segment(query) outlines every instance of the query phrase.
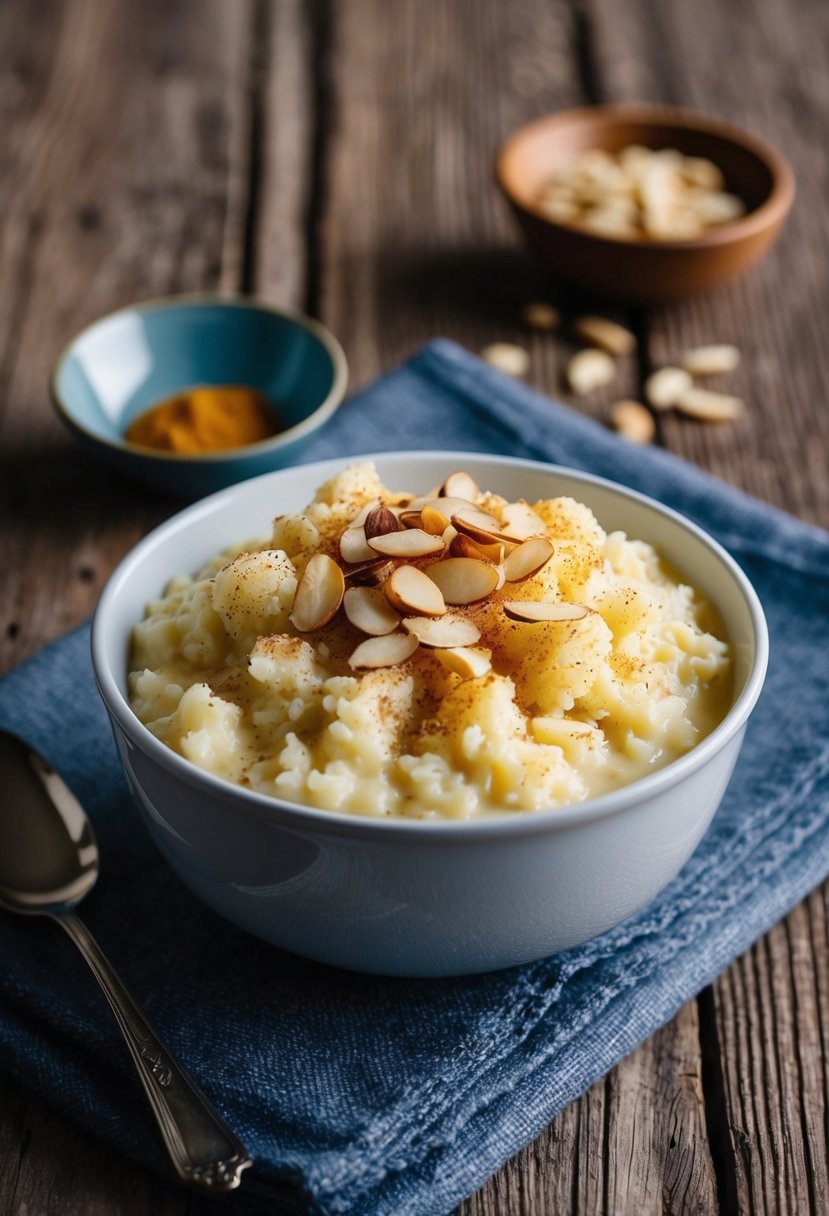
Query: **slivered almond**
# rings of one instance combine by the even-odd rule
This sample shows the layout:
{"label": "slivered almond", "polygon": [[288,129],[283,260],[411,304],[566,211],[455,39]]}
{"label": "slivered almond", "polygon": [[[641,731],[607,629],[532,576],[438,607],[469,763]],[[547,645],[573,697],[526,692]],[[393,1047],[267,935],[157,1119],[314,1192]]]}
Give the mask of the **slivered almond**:
{"label": "slivered almond", "polygon": [[436,649],[435,656],[443,666],[464,679],[479,678],[487,674],[491,669],[491,652],[483,648],[473,649],[466,646]]}
{"label": "slivered almond", "polygon": [[396,533],[402,531],[402,526],[397,517],[385,504],[379,504],[369,512],[364,523],[364,531],[368,543],[375,537]]}
{"label": "slivered almond", "polygon": [[611,382],[616,376],[616,366],[612,358],[606,352],[593,348],[576,352],[568,363],[566,371],[568,383],[573,392],[578,395],[586,395]]}
{"label": "slivered almond", "polygon": [[465,647],[473,644],[480,639],[480,631],[474,622],[463,617],[447,615],[440,618],[415,617],[405,618],[402,623],[405,630],[417,638],[420,643],[428,647],[441,648]]}
{"label": "slivered almond", "polygon": [[391,606],[403,612],[415,612],[424,616],[437,617],[445,614],[446,606],[444,598],[437,584],[424,572],[413,566],[403,565],[397,567],[383,584],[383,591]]}
{"label": "slivered almond", "polygon": [[482,514],[489,514],[484,512],[471,501],[462,497],[445,496],[426,499],[417,505],[421,511],[428,505],[448,518],[457,513],[478,512]]}
{"label": "slivered almond", "polygon": [[547,537],[535,536],[524,541],[514,549],[506,558],[504,564],[505,580],[512,583],[521,582],[535,574],[547,563],[552,556],[554,550],[552,542]]}
{"label": "slivered almond", "polygon": [[309,561],[301,577],[296,591],[290,621],[299,632],[308,632],[321,628],[330,621],[339,609],[344,593],[344,578],[342,570],[334,560],[325,554],[316,554]]}
{"label": "slivered almond", "polygon": [[418,648],[419,642],[416,636],[406,633],[392,633],[382,636],[372,637],[361,643],[349,657],[349,666],[353,669],[369,669],[393,666],[403,663],[411,657]]}
{"label": "slivered almond", "polygon": [[504,342],[496,342],[482,349],[480,353],[480,357],[503,374],[519,378],[525,374],[529,366],[529,356],[526,350],[515,344]]}
{"label": "slivered almond", "polygon": [[525,325],[532,329],[540,331],[550,331],[556,328],[561,320],[561,315],[558,309],[544,301],[534,301],[525,305],[522,311],[521,316]]}
{"label": "slivered almond", "polygon": [[370,549],[386,556],[397,558],[412,558],[440,552],[445,548],[440,537],[434,536],[419,528],[412,528],[367,538]]}
{"label": "slivered almond", "polygon": [[507,504],[502,511],[502,530],[505,534],[518,540],[525,540],[532,536],[544,536],[546,532],[546,525],[539,515],[523,500]]}
{"label": "slivered almond", "polygon": [[619,356],[631,353],[636,347],[635,335],[627,328],[605,317],[593,315],[579,317],[574,323],[573,328],[582,339],[612,355]]}
{"label": "slivered almond", "polygon": [[445,547],[448,549],[457,537],[458,533],[453,525],[449,524],[442,534],[442,539]]}
{"label": "slivered almond", "polygon": [[352,624],[363,632],[373,636],[380,636],[392,633],[400,624],[400,617],[381,590],[369,587],[352,587],[344,592],[343,603],[345,615]]}
{"label": "slivered almond", "polygon": [[655,409],[660,410],[669,409],[675,405],[680,395],[692,387],[691,377],[685,369],[674,367],[664,367],[653,373],[645,381],[644,390],[647,401]]}
{"label": "slivered almond", "polygon": [[376,553],[368,545],[363,526],[351,526],[344,531],[340,539],[340,553],[343,560],[349,563],[361,563],[376,560]]}
{"label": "slivered almond", "polygon": [[736,346],[727,344],[712,344],[689,349],[683,356],[681,362],[682,367],[690,374],[694,376],[705,376],[730,372],[736,368],[740,361],[740,351]]}
{"label": "slivered almond", "polygon": [[355,584],[377,585],[387,578],[394,568],[394,563],[382,557],[376,556],[373,560],[360,563],[344,571],[345,578]]}
{"label": "slivered almond", "polygon": [[420,509],[415,510],[407,508],[398,517],[401,524],[406,528],[422,528],[422,517]]}
{"label": "slivered almond", "polygon": [[454,497],[464,499],[474,503],[480,492],[478,485],[467,471],[459,471],[450,474],[441,488],[439,497]]}
{"label": "slivered almond", "polygon": [[445,602],[452,605],[465,605],[474,603],[486,598],[497,588],[499,576],[498,568],[488,561],[470,557],[457,557],[443,560],[430,565],[425,573],[430,580],[439,588]]}
{"label": "slivered almond", "polygon": [[495,589],[496,592],[501,590],[505,584],[506,579],[505,574],[505,567],[503,561],[496,566],[498,577]]}
{"label": "slivered almond", "polygon": [[590,610],[584,605],[560,602],[556,603],[540,601],[504,601],[502,605],[506,615],[513,620],[536,623],[541,622],[559,622],[579,620],[586,616]]}
{"label": "slivered almond", "polygon": [[676,409],[686,415],[702,421],[718,422],[731,421],[741,416],[744,410],[744,403],[740,398],[700,388],[692,387],[685,390],[677,399],[675,403]]}
{"label": "slivered almond", "polygon": [[610,412],[610,421],[615,430],[630,443],[639,444],[646,444],[651,442],[655,435],[655,423],[653,415],[642,403],[634,400],[620,400],[613,405]]}
{"label": "slivered almond", "polygon": [[422,529],[433,535],[441,536],[450,525],[450,517],[445,514],[431,505],[427,504],[421,512]]}
{"label": "slivered almond", "polygon": [[454,515],[451,522],[460,533],[469,537],[478,544],[487,545],[495,543],[503,544],[508,551],[519,543],[515,537],[511,537],[500,531],[496,520],[494,528],[484,527],[475,520],[458,515]]}
{"label": "slivered almond", "polygon": [[484,529],[495,531],[499,530],[501,526],[499,520],[492,514],[472,505],[464,505],[462,502],[452,514],[453,521],[456,515],[472,524]]}
{"label": "slivered almond", "polygon": [[503,560],[504,548],[503,544],[489,543],[478,543],[465,534],[456,534],[449,547],[451,557],[460,558],[470,558],[487,561],[497,564]]}

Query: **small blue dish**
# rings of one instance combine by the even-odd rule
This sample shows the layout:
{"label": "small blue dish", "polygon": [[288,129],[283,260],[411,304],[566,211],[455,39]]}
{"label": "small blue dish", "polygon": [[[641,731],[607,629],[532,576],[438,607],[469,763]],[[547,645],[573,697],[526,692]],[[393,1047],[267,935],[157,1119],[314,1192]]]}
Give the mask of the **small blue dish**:
{"label": "small blue dish", "polygon": [[[125,474],[163,492],[181,496],[200,496],[262,473],[291,465],[311,436],[328,420],[343,399],[347,381],[347,363],[340,344],[323,326],[301,314],[250,298],[195,295],[164,298],[124,308],[91,324],[72,339],[56,360],[50,382],[51,397],[61,419],[90,452]],[[134,419],[158,402],[186,388],[214,384],[246,385],[260,390],[274,404],[285,429],[269,439],[233,449],[188,455],[151,450],[128,443],[123,434]]]}

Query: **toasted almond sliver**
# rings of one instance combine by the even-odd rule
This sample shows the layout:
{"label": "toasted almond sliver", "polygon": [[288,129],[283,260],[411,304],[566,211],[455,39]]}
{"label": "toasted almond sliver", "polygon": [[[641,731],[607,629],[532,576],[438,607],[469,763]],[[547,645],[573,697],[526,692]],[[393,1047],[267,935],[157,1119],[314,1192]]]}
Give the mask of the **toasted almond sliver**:
{"label": "toasted almond sliver", "polygon": [[567,366],[567,379],[572,391],[578,395],[586,395],[603,386],[612,382],[616,374],[616,366],[611,356],[604,351],[591,348],[576,353],[570,360]]}
{"label": "toasted almond sliver", "polygon": [[512,583],[521,582],[535,574],[547,563],[552,556],[554,551],[552,542],[546,537],[536,536],[525,540],[512,551],[506,558],[504,564],[505,580]]}
{"label": "toasted almond sliver", "polygon": [[363,526],[352,526],[345,530],[340,539],[340,553],[344,561],[351,563],[362,563],[376,559],[376,553],[368,545]]}
{"label": "toasted almond sliver", "polygon": [[383,584],[383,591],[392,606],[402,612],[415,612],[424,616],[437,617],[446,612],[446,603],[438,585],[424,572],[413,566],[402,565],[397,567]]}
{"label": "toasted almond sliver", "polygon": [[309,561],[298,583],[290,619],[295,628],[301,632],[313,631],[322,627],[330,621],[339,609],[344,593],[344,575],[338,564],[326,554],[316,554]]}
{"label": "toasted almond sliver", "polygon": [[437,619],[424,617],[412,617],[403,619],[403,626],[406,631],[416,637],[422,645],[437,648],[453,648],[473,645],[480,639],[480,630],[471,620],[457,616],[447,615]]}
{"label": "toasted almond sliver", "polygon": [[441,536],[450,525],[450,517],[445,514],[431,505],[427,504],[421,511],[421,522],[423,530],[433,535]]}
{"label": "toasted almond sliver", "polygon": [[383,582],[394,569],[394,563],[382,557],[376,556],[371,560],[360,563],[345,570],[344,575],[350,583],[370,585],[374,586]]}
{"label": "toasted almond sliver", "polygon": [[659,410],[669,409],[675,405],[680,395],[692,387],[692,381],[688,372],[681,368],[673,367],[664,367],[653,373],[646,379],[644,387],[646,399],[653,408]]}
{"label": "toasted almond sliver", "polygon": [[502,605],[506,615],[512,619],[525,622],[559,622],[579,620],[586,616],[590,610],[585,606],[580,604],[560,602],[556,603],[541,601],[504,601]]}
{"label": "toasted almond sliver", "polygon": [[386,556],[397,558],[412,558],[440,552],[444,549],[443,540],[438,536],[433,536],[421,529],[411,528],[366,539],[370,549]]}
{"label": "toasted almond sliver", "polygon": [[546,535],[546,525],[539,515],[523,500],[507,504],[502,511],[502,532],[517,540],[525,540],[532,536]]}
{"label": "toasted almond sliver", "polygon": [[417,637],[407,633],[393,633],[369,638],[358,646],[349,658],[349,666],[353,669],[369,669],[393,666],[403,663],[411,657],[417,649],[419,644]]}
{"label": "toasted almond sliver", "polygon": [[364,525],[364,529],[367,541],[379,536],[396,533],[402,530],[402,526],[397,517],[388,507],[381,503],[372,509],[367,516]]}
{"label": "toasted almond sliver", "polygon": [[480,492],[478,485],[468,472],[461,470],[449,475],[441,488],[439,497],[461,498],[469,501],[474,504]]}
{"label": "toasted almond sliver", "polygon": [[744,403],[740,398],[710,391],[702,388],[691,387],[685,390],[678,398],[675,403],[677,410],[684,414],[702,421],[719,422],[731,421],[741,416],[744,411]]}
{"label": "toasted almond sliver", "polygon": [[521,314],[524,324],[531,329],[546,332],[552,331],[560,324],[561,316],[558,310],[550,304],[542,301],[534,301],[524,306]]}
{"label": "toasted almond sliver", "polygon": [[573,329],[583,340],[612,355],[619,356],[631,353],[636,347],[635,335],[627,328],[605,317],[593,315],[579,317],[574,323]]}
{"label": "toasted almond sliver", "polygon": [[491,669],[491,652],[483,648],[457,647],[436,649],[435,656],[444,667],[465,679],[472,678],[479,678],[487,674]]}
{"label": "toasted almond sliver", "polygon": [[400,616],[380,589],[368,587],[352,587],[344,592],[343,604],[345,615],[352,624],[363,632],[373,636],[380,636],[392,633],[400,624]]}
{"label": "toasted almond sliver", "polygon": [[472,522],[476,522],[480,526],[496,529],[500,527],[498,519],[492,513],[485,511],[471,503],[467,500],[447,497],[444,501],[439,499],[432,505],[445,514],[449,514],[451,518],[457,515]]}
{"label": "toasted almond sliver", "polygon": [[420,509],[411,509],[407,507],[398,517],[402,526],[406,528],[422,528],[423,524],[422,517]]}
{"label": "toasted almond sliver", "polygon": [[499,578],[498,567],[487,561],[470,557],[457,557],[443,560],[430,565],[425,573],[432,582],[439,588],[445,602],[452,605],[464,605],[474,603],[486,598],[497,588]]}
{"label": "toasted almond sliver", "polygon": [[456,515],[452,516],[452,523],[459,532],[481,545],[502,544],[509,550],[519,543],[517,539],[500,531],[500,526],[496,521],[494,526],[481,525],[475,517]]}
{"label": "toasted almond sliver", "polygon": [[480,543],[465,535],[457,533],[451,543],[449,549],[452,558],[472,558],[498,564],[503,560],[504,545],[495,543]]}
{"label": "toasted almond sliver", "polygon": [[421,510],[428,505],[447,517],[457,512],[480,511],[481,509],[473,502],[465,498],[445,495],[441,496],[436,495],[413,501],[408,509],[414,509]]}
{"label": "toasted almond sliver", "polygon": [[714,344],[697,347],[686,351],[681,360],[682,367],[693,376],[704,376],[727,373],[735,369],[740,361],[740,351],[736,346],[727,344]]}
{"label": "toasted almond sliver", "polygon": [[515,377],[521,377],[526,373],[529,367],[529,355],[525,349],[515,344],[504,342],[498,342],[485,347],[480,353],[482,359],[504,374]]}
{"label": "toasted almond sliver", "polygon": [[652,413],[640,402],[633,400],[622,400],[613,405],[610,412],[610,421],[615,430],[630,443],[645,444],[652,442],[655,435],[655,423]]}
{"label": "toasted almond sliver", "polygon": [[725,185],[725,179],[719,167],[707,158],[697,157],[685,157],[681,167],[682,177],[693,185],[701,187],[707,190],[722,191]]}

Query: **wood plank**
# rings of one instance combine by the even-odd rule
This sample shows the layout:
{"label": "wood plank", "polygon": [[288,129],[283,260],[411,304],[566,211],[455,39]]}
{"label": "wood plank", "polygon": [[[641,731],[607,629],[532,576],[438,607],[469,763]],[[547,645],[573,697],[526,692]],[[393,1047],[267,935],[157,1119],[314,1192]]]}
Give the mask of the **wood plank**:
{"label": "wood plank", "polygon": [[316,234],[311,231],[316,187],[316,127],[321,89],[318,82],[321,65],[315,61],[320,51],[319,40],[324,36],[313,20],[316,8],[298,0],[281,0],[277,3],[256,5],[254,68],[253,132],[255,152],[247,185],[249,213],[249,259],[244,287],[281,305],[304,309],[309,307],[309,268]]}
{"label": "wood plank", "polygon": [[[795,23],[784,0],[756,1],[750,13],[706,0],[690,6],[671,0],[659,6],[640,0],[628,6],[628,20],[619,23],[612,0],[592,0],[588,6],[598,62],[609,100],[637,99],[672,102],[710,110],[757,131],[783,150],[792,163],[798,184],[798,200],[784,236],[763,264],[729,288],[648,316],[649,361],[658,365],[699,341],[734,341],[744,352],[739,371],[716,385],[745,396],[748,416],[736,426],[707,427],[678,418],[666,418],[662,432],[669,447],[732,482],[807,519],[829,525],[829,421],[823,404],[829,377],[829,357],[820,320],[829,291],[829,265],[824,255],[829,239],[824,202],[825,153],[823,135],[829,115],[827,89],[829,13],[824,5],[801,10]],[[725,1173],[735,1170],[730,1198],[740,1211],[821,1212],[827,1202],[827,988],[826,885],[714,983],[711,1016],[704,1018],[704,1033],[712,1034],[718,1076],[713,1117],[728,1135],[726,1159],[719,1170],[721,1187],[729,1183]]]}
{"label": "wood plank", "polygon": [[716,1027],[721,1047],[730,1129],[736,1164],[736,1188],[741,1211],[765,1210],[791,1214],[824,1211],[829,1188],[826,1127],[829,1110],[829,1072],[827,1050],[829,1036],[829,884],[824,884],[722,977],[714,987]]}
{"label": "wood plank", "polygon": [[707,1216],[718,1209],[715,1182],[707,1141],[696,1005],[692,1001],[666,1026],[555,1120],[547,1132],[515,1157],[493,1180],[458,1209],[459,1216],[506,1216],[517,1212],[531,1214],[566,1213],[570,1216],[594,1216],[598,1213],[635,1213],[639,1216],[663,1216],[670,1213],[698,1213]]}
{"label": "wood plank", "polygon": [[[0,112],[3,118],[0,164],[4,185],[0,211],[0,494],[0,665],[3,670],[87,616],[112,565],[149,527],[179,506],[123,482],[82,455],[51,413],[46,384],[49,366],[64,341],[83,324],[110,309],[144,297],[204,289],[239,290],[246,275],[249,179],[254,175],[250,61],[258,33],[251,0],[228,5],[221,0],[150,0],[138,7],[124,0],[95,3],[43,0],[36,22],[23,2],[0,5]],[[16,1083],[3,1079],[0,1083],[0,1211],[15,1216],[194,1215],[205,1206],[194,1197],[161,1182],[30,1100]],[[301,132],[284,130],[268,161],[276,178],[288,160],[295,180],[301,171]],[[303,247],[301,217],[285,212],[280,220],[285,246]],[[289,81],[279,79],[280,99],[287,107],[300,70]],[[285,23],[281,9],[274,30]]]}
{"label": "wood plank", "polygon": [[6,188],[0,224],[0,254],[9,291],[0,320],[0,539],[4,567],[15,575],[0,582],[0,665],[9,666],[88,615],[108,570],[139,536],[177,505],[135,488],[86,459],[59,424],[47,402],[47,369],[63,343],[84,323],[118,305],[171,292],[225,286],[238,275],[244,238],[244,206],[235,183],[246,154],[245,80],[250,6],[191,0],[171,8],[160,0],[140,7],[110,0],[103,4],[53,5],[51,19],[31,23],[25,5],[5,6],[7,56],[19,95],[4,144]]}
{"label": "wood plank", "polygon": [[110,1150],[102,1150],[99,1142],[27,1098],[22,1089],[0,1077],[0,1212],[7,1216],[129,1216],[151,1212],[158,1216],[208,1216],[216,1207],[156,1179],[143,1168]]}
{"label": "wood plank", "polygon": [[[441,333],[477,351],[495,341],[517,342],[531,352],[530,382],[558,393],[567,356],[577,345],[562,337],[529,333],[519,319],[524,303],[551,296],[551,281],[523,250],[507,207],[491,183],[496,148],[514,128],[548,110],[582,101],[573,17],[569,4],[533,2],[518,6],[462,2],[426,5],[410,0],[396,4],[394,21],[389,21],[383,0],[349,0],[331,9],[331,131],[323,181],[327,187],[320,254],[320,315],[342,339],[357,386]],[[630,368],[610,394],[627,395],[633,384],[634,368]],[[609,394],[595,394],[583,408],[602,413]]]}

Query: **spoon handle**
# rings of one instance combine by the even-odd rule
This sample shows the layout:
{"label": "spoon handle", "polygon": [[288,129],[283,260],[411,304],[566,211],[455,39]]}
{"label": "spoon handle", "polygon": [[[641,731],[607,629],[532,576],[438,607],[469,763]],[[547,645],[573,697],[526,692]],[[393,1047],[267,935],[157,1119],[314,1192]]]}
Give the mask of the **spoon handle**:
{"label": "spoon handle", "polygon": [[252,1164],[242,1143],[230,1132],[194,1083],[174,1059],[145,1016],[131,998],[88,929],[74,913],[67,911],[52,915],[77,945],[99,982],[115,1015],[152,1108],[173,1165],[180,1178],[191,1186],[214,1194],[232,1190],[239,1185],[241,1172]]}

